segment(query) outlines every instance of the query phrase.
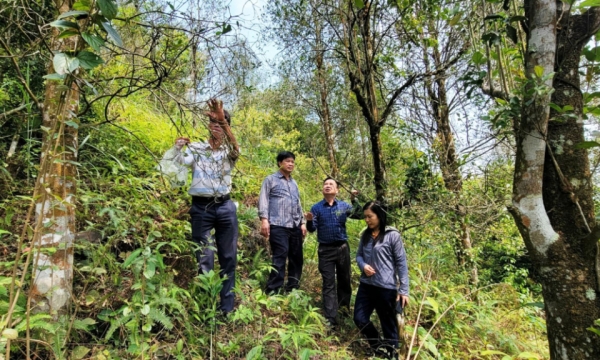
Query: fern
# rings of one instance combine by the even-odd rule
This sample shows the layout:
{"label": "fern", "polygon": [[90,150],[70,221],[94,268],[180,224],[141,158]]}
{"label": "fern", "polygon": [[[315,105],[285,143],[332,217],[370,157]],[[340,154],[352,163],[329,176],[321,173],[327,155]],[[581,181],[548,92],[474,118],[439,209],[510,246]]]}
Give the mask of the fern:
{"label": "fern", "polygon": [[158,309],[152,308],[148,314],[147,316],[155,323],[157,322],[163,325],[166,329],[170,330],[173,328],[173,324],[171,320],[163,311]]}
{"label": "fern", "polygon": [[129,314],[127,315],[122,317],[111,321],[111,325],[105,336],[105,339],[110,339],[115,331],[126,323],[133,318],[133,314]]}
{"label": "fern", "polygon": [[156,297],[152,303],[152,304],[157,306],[160,305],[166,306],[170,306],[178,310],[180,312],[178,313],[186,314],[186,312],[185,308],[182,303],[178,300],[173,298],[167,297]]}
{"label": "fern", "polygon": [[[29,317],[29,330],[38,329],[42,329],[47,331],[53,334],[56,332],[56,328],[52,324],[54,322],[44,321],[52,318],[50,315],[41,313],[40,314],[36,314]],[[23,319],[15,328],[19,332],[26,330],[28,325],[27,319]]]}

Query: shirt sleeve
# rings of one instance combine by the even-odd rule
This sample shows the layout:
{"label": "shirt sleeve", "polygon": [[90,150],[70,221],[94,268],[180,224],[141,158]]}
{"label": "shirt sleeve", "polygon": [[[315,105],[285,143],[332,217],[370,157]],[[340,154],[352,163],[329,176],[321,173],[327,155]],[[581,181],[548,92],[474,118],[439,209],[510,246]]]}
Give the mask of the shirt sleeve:
{"label": "shirt sleeve", "polygon": [[261,188],[259,196],[258,207],[258,212],[259,218],[264,219],[262,218],[269,219],[269,197],[271,185],[270,177],[267,177],[263,182]]}
{"label": "shirt sleeve", "polygon": [[307,221],[307,229],[309,232],[313,232],[317,229],[318,223],[318,212],[315,204],[311,209],[311,211],[310,211],[313,215],[313,220],[311,221]]}
{"label": "shirt sleeve", "polygon": [[400,283],[398,290],[399,294],[409,296],[409,284],[408,269],[406,255],[404,247],[403,242],[399,233],[394,233],[395,237],[392,241],[392,246],[394,257],[394,267]]}
{"label": "shirt sleeve", "polygon": [[362,273],[363,271],[364,273],[364,268],[366,264],[363,257],[364,255],[363,248],[362,233],[361,233],[359,241],[358,249],[357,250],[356,259],[358,266]]}
{"label": "shirt sleeve", "polygon": [[363,219],[364,217],[364,213],[362,209],[362,206],[357,199],[353,199],[355,200],[352,200],[352,205],[349,210],[348,217],[352,219]]}
{"label": "shirt sleeve", "polygon": [[184,150],[186,151],[183,151],[174,146],[171,148],[173,156],[171,160],[181,165],[191,166],[193,163],[193,155],[189,147]]}

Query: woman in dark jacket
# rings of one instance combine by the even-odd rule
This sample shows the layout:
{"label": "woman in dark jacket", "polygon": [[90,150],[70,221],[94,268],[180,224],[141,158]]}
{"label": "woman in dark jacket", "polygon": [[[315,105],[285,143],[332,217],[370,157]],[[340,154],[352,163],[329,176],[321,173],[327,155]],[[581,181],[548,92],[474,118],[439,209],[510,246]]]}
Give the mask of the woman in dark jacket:
{"label": "woman in dark jacket", "polygon": [[[396,319],[396,306],[397,302],[404,308],[409,302],[408,270],[405,251],[399,231],[392,227],[386,226],[387,216],[380,203],[372,200],[363,207],[364,214],[367,227],[361,236],[356,258],[361,274],[360,283],[356,297],[354,311],[354,321],[377,355],[389,358],[396,358],[395,349],[398,343],[398,331]],[[374,310],[377,312],[383,332],[384,339],[380,339],[378,331],[369,319]]]}

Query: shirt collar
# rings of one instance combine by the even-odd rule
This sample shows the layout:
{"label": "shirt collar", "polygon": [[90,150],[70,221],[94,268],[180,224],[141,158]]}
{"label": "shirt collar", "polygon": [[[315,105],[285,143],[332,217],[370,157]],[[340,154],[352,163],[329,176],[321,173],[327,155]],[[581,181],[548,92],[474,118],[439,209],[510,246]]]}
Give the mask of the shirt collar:
{"label": "shirt collar", "polygon": [[334,200],[332,204],[330,206],[329,203],[325,200],[327,199],[324,199],[322,200],[323,206],[329,206],[333,207],[333,206],[337,205],[337,198],[334,198]]}
{"label": "shirt collar", "polygon": [[[284,173],[283,175],[279,169],[275,174],[277,176],[279,177],[277,178],[285,178]],[[289,178],[292,179],[292,175],[290,173]]]}

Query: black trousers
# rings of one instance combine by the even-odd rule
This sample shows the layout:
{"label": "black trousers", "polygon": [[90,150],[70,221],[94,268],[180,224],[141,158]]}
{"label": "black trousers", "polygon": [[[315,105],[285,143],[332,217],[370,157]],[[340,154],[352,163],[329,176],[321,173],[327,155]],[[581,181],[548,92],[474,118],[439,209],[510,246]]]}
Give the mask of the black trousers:
{"label": "black trousers", "polygon": [[267,282],[266,291],[268,293],[278,292],[282,287],[284,283],[286,266],[286,259],[288,262],[288,276],[287,283],[284,288],[285,291],[290,291],[299,288],[299,282],[301,278],[303,263],[302,233],[300,227],[292,228],[271,225],[269,238],[272,254],[272,265],[274,269],[271,272]]}
{"label": "black trousers", "polygon": [[339,307],[345,307],[349,310],[352,290],[351,287],[351,263],[348,242],[342,241],[331,244],[319,244],[318,251],[318,267],[322,277],[323,283],[322,287],[323,309],[325,318],[333,325],[337,323],[336,319],[337,313]]}
{"label": "black trousers", "polygon": [[[220,267],[220,277],[224,278],[223,287],[220,293],[221,301],[220,308],[224,313],[232,312],[234,305],[234,295],[233,288],[235,284],[235,272],[237,257],[238,223],[235,204],[231,200],[227,200],[221,203],[206,203],[194,197],[190,211],[193,241],[201,247],[196,251],[199,273],[208,272],[214,268],[214,252],[215,244]],[[210,239],[210,230],[215,228],[215,243]]]}
{"label": "black trousers", "polygon": [[[386,289],[381,287],[365,284],[361,282],[358,289],[355,301],[354,314],[354,321],[357,326],[370,345],[376,352],[387,351],[389,358],[396,358],[395,350],[398,344],[398,327],[397,327],[395,306],[398,293],[396,289]],[[383,339],[380,339],[378,332],[370,318],[374,310],[376,311],[380,321],[383,333]]]}

